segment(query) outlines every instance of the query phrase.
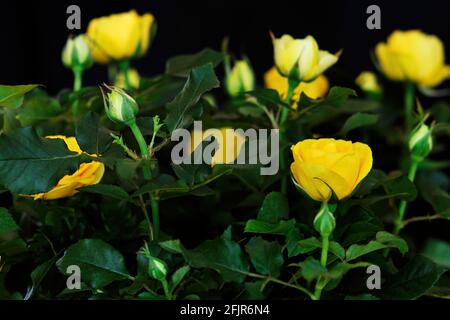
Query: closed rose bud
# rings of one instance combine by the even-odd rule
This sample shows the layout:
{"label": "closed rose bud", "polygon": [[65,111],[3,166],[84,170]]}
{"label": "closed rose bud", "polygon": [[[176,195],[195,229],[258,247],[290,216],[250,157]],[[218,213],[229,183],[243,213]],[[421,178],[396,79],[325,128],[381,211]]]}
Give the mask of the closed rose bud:
{"label": "closed rose bud", "polygon": [[428,87],[434,87],[450,77],[450,66],[445,64],[445,55],[444,46],[441,40],[437,36],[426,34],[419,30],[400,31],[396,30],[388,38],[386,43],[379,43],[376,47],[375,53],[382,71],[390,79],[396,81],[411,81],[421,86]]}
{"label": "closed rose bud", "polygon": [[362,71],[358,76],[355,81],[356,84],[360,87],[362,91],[369,93],[374,93],[378,94],[382,92],[382,90],[378,82],[377,76],[372,72],[368,71]]}
{"label": "closed rose bud", "polygon": [[134,10],[131,11],[98,18],[91,20],[87,29],[87,34],[93,57],[96,62],[104,64],[113,61],[120,61],[142,56],[147,52],[156,31],[156,23],[153,15],[147,13],[141,16]]}
{"label": "closed rose bud", "polygon": [[89,46],[84,35],[79,35],[74,38],[68,38],[68,39],[62,53],[62,59],[63,63],[66,67],[71,69],[78,68],[86,69],[90,67],[93,62]]}
{"label": "closed rose bud", "polygon": [[284,35],[280,38],[273,38],[274,56],[275,64],[278,70],[283,76],[292,78],[298,81],[308,82],[313,80],[338,61],[338,55],[335,55],[323,50],[320,50],[316,41],[311,35],[303,39],[295,39],[289,35]]}
{"label": "closed rose bud", "polygon": [[148,258],[148,273],[151,278],[158,280],[162,280],[166,277],[168,270],[166,263],[162,260],[149,255],[147,258]]}
{"label": "closed rose bud", "polygon": [[328,201],[334,193],[339,200],[348,197],[362,180],[370,171],[372,167],[372,153],[370,147],[363,143],[331,139],[310,139],[302,141],[291,147],[293,155],[294,161],[291,165],[291,171],[295,181],[299,188],[306,192],[312,199],[323,202]]}
{"label": "closed rose bud", "polygon": [[109,91],[105,94],[102,89],[105,111],[110,120],[114,122],[123,123],[127,124],[135,120],[135,116],[139,110],[136,101],[123,90],[117,87],[109,86],[104,85]]}
{"label": "closed rose bud", "polygon": [[432,129],[428,126],[424,124],[419,124],[412,133],[409,142],[409,147],[412,157],[418,160],[423,160],[428,156],[431,151],[433,146],[432,137]]}
{"label": "closed rose bud", "polygon": [[235,64],[227,76],[226,75],[225,84],[227,93],[231,96],[236,96],[240,94],[245,92],[254,90],[255,86],[255,77],[252,69],[248,61],[244,60],[238,60]]}

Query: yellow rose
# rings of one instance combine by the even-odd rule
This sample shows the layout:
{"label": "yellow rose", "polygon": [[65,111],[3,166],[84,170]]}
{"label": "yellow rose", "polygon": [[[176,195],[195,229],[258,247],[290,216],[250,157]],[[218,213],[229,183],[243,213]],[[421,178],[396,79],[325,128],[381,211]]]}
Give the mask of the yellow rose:
{"label": "yellow rose", "polygon": [[156,23],[152,14],[148,13],[141,16],[134,10],[131,11],[98,18],[91,20],[87,29],[87,35],[91,49],[92,56],[96,62],[104,64],[113,61],[118,61],[132,58],[144,55],[147,51],[156,28]]}
{"label": "yellow rose", "polygon": [[386,43],[381,43],[377,44],[375,52],[379,63],[382,70],[389,79],[397,81],[411,81],[421,86],[428,87],[433,87],[438,85],[445,80],[450,77],[450,66],[445,64],[445,54],[443,44],[439,38],[433,35],[426,34],[419,30],[401,31],[397,30],[390,35]]}
{"label": "yellow rose", "polygon": [[283,35],[280,39],[273,38],[274,56],[275,64],[279,72],[286,77],[293,77],[299,81],[308,82],[313,80],[338,61],[338,55],[335,55],[323,50],[319,50],[316,40],[310,35],[303,39],[295,39],[289,35]]}
{"label": "yellow rose", "polygon": [[[229,164],[234,162],[237,158],[245,141],[245,137],[237,133],[231,128],[221,128],[219,129],[213,128],[202,131],[200,130],[195,130],[191,132],[191,143],[189,153],[191,153],[196,150],[199,145],[208,137],[213,137],[217,142],[219,146],[218,150],[216,151],[211,159],[211,166],[213,167],[217,164]],[[212,139],[208,140],[212,142]]]}
{"label": "yellow rose", "polygon": [[[321,75],[313,81],[308,83],[304,82],[300,83],[298,87],[294,90],[293,99],[294,103],[292,107],[297,110],[297,103],[299,100],[302,92],[304,92],[309,98],[316,99],[324,97],[327,93],[329,88],[329,84],[328,79],[323,75]],[[270,88],[278,91],[279,95],[285,100],[287,94],[288,88],[288,79],[280,75],[275,66],[270,69],[264,75],[264,80],[266,88]]]}
{"label": "yellow rose", "polygon": [[381,93],[382,90],[378,82],[377,76],[372,72],[368,71],[362,71],[358,76],[355,81],[355,82],[363,91],[368,92]]}
{"label": "yellow rose", "polygon": [[[62,178],[60,180],[54,188],[47,192],[31,195],[36,200],[40,199],[51,200],[74,196],[78,191],[78,189],[86,186],[98,184],[101,180],[105,171],[104,164],[96,161],[93,161],[89,163],[82,163],[77,171],[70,175],[66,175]],[[63,139],[70,151],[80,154],[83,153],[74,137],[67,137],[58,135],[56,136],[51,136],[45,137],[51,139]]]}
{"label": "yellow rose", "polygon": [[370,171],[372,167],[372,153],[370,147],[363,143],[331,139],[325,139],[310,139],[302,141],[291,147],[293,155],[294,161],[291,165],[291,171],[296,182],[312,199],[323,202],[329,200],[333,191],[339,200],[348,197],[360,182]]}
{"label": "yellow rose", "polygon": [[[137,70],[132,68],[128,70],[128,76],[130,84],[130,86],[134,89],[139,89],[140,83],[140,76]],[[125,80],[125,76],[123,72],[122,71],[116,74],[115,83],[114,85],[123,89],[127,88],[126,87]]]}

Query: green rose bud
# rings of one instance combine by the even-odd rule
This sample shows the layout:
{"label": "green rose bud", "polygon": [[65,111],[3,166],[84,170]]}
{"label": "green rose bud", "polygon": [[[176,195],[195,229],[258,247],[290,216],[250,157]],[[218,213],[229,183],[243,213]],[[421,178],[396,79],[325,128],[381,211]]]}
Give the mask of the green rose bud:
{"label": "green rose bud", "polygon": [[428,156],[431,151],[433,146],[432,137],[432,129],[428,126],[422,123],[414,129],[411,135],[409,142],[409,147],[412,157],[417,159],[422,160]]}
{"label": "green rose bud", "polygon": [[255,77],[252,68],[247,60],[239,60],[227,75],[225,81],[225,85],[227,93],[231,96],[236,96],[244,92],[250,91],[254,90],[255,86]]}
{"label": "green rose bud", "polygon": [[322,237],[326,237],[330,236],[334,229],[336,225],[336,223],[335,218],[328,205],[325,201],[321,207],[314,220],[314,226],[316,230],[320,233]]}
{"label": "green rose bud", "polygon": [[151,278],[162,281],[166,277],[168,270],[166,263],[162,260],[151,256],[148,256],[148,273]]}
{"label": "green rose bud", "polygon": [[88,69],[92,65],[93,61],[89,47],[89,46],[84,35],[79,35],[74,38],[70,37],[67,41],[62,53],[62,59],[63,63],[66,67],[71,69],[76,68]]}
{"label": "green rose bud", "polygon": [[135,116],[139,110],[136,101],[123,90],[117,87],[104,85],[110,91],[105,94],[102,89],[105,111],[110,120],[114,122],[129,124],[131,122],[135,120]]}

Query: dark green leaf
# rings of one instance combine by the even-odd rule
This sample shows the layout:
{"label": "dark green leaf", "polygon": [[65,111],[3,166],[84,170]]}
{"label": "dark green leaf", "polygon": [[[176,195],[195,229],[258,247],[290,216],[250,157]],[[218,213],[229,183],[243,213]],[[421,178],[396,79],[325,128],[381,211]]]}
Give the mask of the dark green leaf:
{"label": "dark green leaf", "polygon": [[76,265],[80,267],[82,281],[95,289],[101,288],[116,280],[126,279],[130,277],[126,268],[122,254],[110,245],[102,240],[96,239],[84,239],[69,247],[65,252],[63,257],[57,261],[58,269],[65,275],[68,266],[72,265]]}
{"label": "dark green leaf", "polygon": [[46,192],[56,185],[60,178],[67,174],[76,170],[79,163],[79,154],[69,151],[64,141],[60,139],[41,139],[32,128],[22,128],[16,130],[11,133],[0,136],[0,182],[13,193],[24,194],[32,194],[42,192]]}
{"label": "dark green leaf", "polygon": [[43,94],[36,94],[26,99],[21,110],[20,108],[16,117],[18,119],[22,126],[28,126],[36,124],[41,122],[46,121],[59,115],[63,110],[60,105],[58,100]]}
{"label": "dark green leaf", "polygon": [[450,243],[438,240],[429,240],[426,244],[424,250],[422,254],[437,264],[450,270]]}
{"label": "dark green leaf", "polygon": [[250,257],[251,261],[257,272],[266,275],[270,275],[275,277],[279,276],[281,266],[283,265],[284,261],[281,251],[282,251],[282,247],[278,242],[274,241],[270,242],[265,240],[260,237],[252,237],[246,246],[246,249]]}
{"label": "dark green leaf", "polygon": [[19,229],[19,227],[14,220],[6,208],[0,208],[0,236],[1,236],[12,231]]}
{"label": "dark green leaf", "polygon": [[271,192],[266,196],[260,209],[258,215],[258,220],[263,221],[270,223],[276,223],[283,219],[287,218],[289,213],[289,207],[288,202],[286,198],[282,193],[278,192]]}
{"label": "dark green leaf", "polygon": [[31,289],[27,292],[27,297],[26,295],[25,300],[27,300],[31,298],[34,294],[47,274],[50,270],[56,261],[57,260],[57,256],[52,257],[52,258],[41,264],[34,269],[31,274],[32,285]]}
{"label": "dark green leaf", "polygon": [[85,187],[79,190],[86,192],[99,194],[119,200],[130,201],[130,198],[127,192],[119,186],[106,184],[96,184],[98,185],[93,185]]}
{"label": "dark green leaf", "polygon": [[198,67],[202,66],[206,64],[210,64],[214,67],[221,63],[224,58],[224,54],[208,48],[207,48],[197,53],[189,55],[181,55],[173,57],[168,60],[166,64],[166,73],[171,75],[178,76],[188,76],[192,70]]}
{"label": "dark green leaf", "polygon": [[104,153],[108,150],[111,145],[113,140],[111,136],[111,131],[102,126],[100,122],[100,117],[97,113],[89,112],[82,118],[76,129],[76,138],[81,150],[90,154],[95,154],[99,155]]}
{"label": "dark green leaf", "polygon": [[338,134],[342,136],[346,136],[348,132],[360,127],[374,125],[378,120],[379,116],[374,114],[365,113],[361,113],[359,112],[355,114],[354,114],[347,119],[343,126],[340,130]]}
{"label": "dark green leaf", "polygon": [[176,288],[181,282],[188,273],[190,271],[190,267],[188,266],[183,266],[174,272],[171,278],[171,286],[172,290]]}
{"label": "dark green leaf", "polygon": [[24,99],[24,95],[38,86],[38,85],[33,84],[31,85],[20,85],[14,86],[4,85],[0,85],[0,107],[15,108],[19,108],[22,104]]}
{"label": "dark green leaf", "polygon": [[250,219],[247,222],[245,226],[245,232],[258,233],[266,234],[283,235],[287,235],[289,231],[295,227],[295,219],[290,220],[286,221],[280,221],[274,224],[263,221]]}
{"label": "dark green leaf", "polygon": [[396,236],[386,232],[381,231],[376,234],[376,240],[371,241],[365,245],[361,245],[355,244],[351,246],[347,249],[346,256],[346,261],[350,261],[372,252],[383,249],[391,247],[396,248],[403,254],[407,252],[408,248],[406,242],[402,239]]}
{"label": "dark green leaf", "polygon": [[321,263],[317,260],[312,257],[308,257],[306,260],[298,264],[301,268],[301,273],[304,278],[308,281],[314,280],[315,279],[326,274],[327,273],[327,269],[321,265]]}

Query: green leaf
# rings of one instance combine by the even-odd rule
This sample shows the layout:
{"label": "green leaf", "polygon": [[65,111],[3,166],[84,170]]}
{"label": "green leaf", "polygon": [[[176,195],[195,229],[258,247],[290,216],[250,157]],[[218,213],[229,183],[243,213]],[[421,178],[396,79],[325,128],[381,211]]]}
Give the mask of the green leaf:
{"label": "green leaf", "polygon": [[282,254],[282,247],[278,242],[274,241],[270,242],[265,240],[260,237],[252,237],[245,247],[250,257],[251,261],[257,272],[264,275],[268,275],[278,277],[280,273],[280,269],[284,262]]}
{"label": "green leaf", "polygon": [[171,75],[178,76],[188,76],[192,70],[198,67],[202,66],[206,64],[210,64],[215,67],[224,60],[224,54],[220,52],[207,48],[197,53],[189,55],[181,55],[173,57],[167,60],[166,67],[166,73]]}
{"label": "green leaf", "polygon": [[167,75],[161,75],[150,80],[147,88],[138,93],[135,97],[135,99],[138,104],[140,108],[140,112],[147,112],[164,106],[174,98],[182,89],[185,82],[183,78],[179,78]]}
{"label": "green leaf", "polygon": [[181,282],[184,278],[189,272],[190,271],[190,267],[188,266],[183,266],[174,272],[171,278],[171,290],[174,290]]}
{"label": "green leaf", "polygon": [[314,280],[315,279],[326,274],[327,273],[327,269],[320,264],[320,262],[312,257],[308,257],[306,260],[298,264],[301,268],[301,273],[304,278],[308,281]]}
{"label": "green leaf", "polygon": [[99,194],[119,200],[130,201],[130,198],[127,192],[119,186],[106,184],[96,184],[98,185],[93,185],[85,187],[79,190],[82,191],[92,193]]}
{"label": "green leaf", "polygon": [[170,133],[176,129],[189,126],[193,121],[193,108],[204,93],[210,91],[210,90],[219,86],[219,82],[214,72],[212,64],[207,64],[194,68],[190,73],[185,85],[179,94],[169,103],[167,105],[168,114],[164,121]]}
{"label": "green leaf", "polygon": [[280,192],[271,192],[266,196],[260,209],[258,215],[258,220],[263,221],[270,223],[276,223],[283,219],[287,218],[289,213],[289,205],[287,200],[285,196]]}
{"label": "green leaf", "polygon": [[31,85],[19,85],[15,86],[5,85],[0,85],[0,107],[4,107],[16,109],[22,105],[24,99],[24,95],[38,86],[38,85],[33,84]]}
{"label": "green leaf", "polygon": [[32,286],[30,290],[28,291],[26,296],[23,300],[27,300],[29,299],[33,296],[43,280],[52,267],[56,261],[57,260],[57,256],[55,256],[41,264],[34,269],[31,274]]}
{"label": "green leaf", "polygon": [[346,136],[348,132],[360,127],[373,125],[377,123],[379,116],[374,114],[364,113],[362,113],[358,112],[349,117],[345,122],[343,126],[340,130],[338,134],[342,136]]}
{"label": "green leaf", "polygon": [[376,234],[376,240],[371,241],[365,245],[361,245],[355,244],[349,247],[346,252],[346,261],[350,261],[372,252],[383,249],[391,247],[396,248],[403,254],[408,251],[408,246],[404,240],[396,236],[383,231],[381,231]]}
{"label": "green leaf", "polygon": [[426,244],[423,251],[423,255],[431,260],[435,263],[445,268],[450,269],[450,243],[438,240],[429,240]]}
{"label": "green leaf", "polygon": [[399,195],[398,198],[402,200],[409,201],[413,201],[417,196],[417,190],[414,183],[409,180],[407,176],[402,175],[392,179],[388,179],[384,184],[387,194]]}
{"label": "green leaf", "polygon": [[435,283],[439,280],[440,276],[444,273],[445,269],[439,266],[429,259],[420,255],[416,255],[413,259],[406,264],[396,275],[384,283],[381,292],[376,295],[384,299],[403,300],[416,299],[420,297],[433,287]]}
{"label": "green leaf", "polygon": [[43,122],[53,118],[62,113],[63,111],[58,100],[50,97],[45,94],[38,93],[36,94],[31,94],[27,98],[23,104],[22,108],[20,108],[16,117],[19,121],[22,126],[28,126]]}
{"label": "green leaf", "polygon": [[346,253],[344,248],[337,242],[333,241],[331,241],[329,245],[329,251],[342,260],[346,259],[345,258]]}
{"label": "green leaf", "polygon": [[80,267],[83,282],[95,289],[101,288],[116,280],[129,279],[130,277],[125,265],[123,255],[110,245],[102,240],[98,239],[83,239],[66,249],[63,257],[57,261],[57,268],[64,274],[66,274],[67,267],[71,265],[76,265]]}
{"label": "green leaf", "polygon": [[180,242],[181,241],[177,239],[175,240],[169,240],[161,242],[159,242],[159,245],[165,250],[172,253],[178,254],[182,254],[183,252],[183,248]]}
{"label": "green leaf", "polygon": [[320,241],[315,237],[312,237],[298,241],[296,246],[289,255],[291,257],[301,254],[303,254],[311,252],[317,249],[321,248],[322,245]]}
{"label": "green leaf", "polygon": [[41,192],[46,192],[56,185],[60,178],[69,173],[74,171],[78,168],[80,156],[76,153],[69,151],[64,141],[60,139],[43,139],[38,136],[34,129],[30,128],[21,128],[10,133],[0,136],[0,182],[13,193],[22,194],[33,194]]}
{"label": "green leaf", "polygon": [[347,100],[351,96],[356,96],[356,92],[352,89],[343,87],[334,86],[330,90],[326,98],[314,100],[310,99],[304,94],[301,95],[299,105],[298,111],[299,111],[305,108],[309,108],[313,107],[315,108],[319,106],[325,105],[329,105],[338,108],[342,106]]}
{"label": "green leaf", "polygon": [[5,234],[16,230],[20,228],[19,227],[16,223],[11,215],[8,211],[8,210],[4,208],[0,208],[0,236],[4,235]]}
{"label": "green leaf", "polygon": [[87,153],[100,155],[106,152],[112,144],[113,140],[111,136],[111,131],[101,125],[100,120],[100,116],[96,113],[89,111],[82,119],[76,128],[76,138],[79,145],[82,150]]}
{"label": "green leaf", "polygon": [[258,102],[262,105],[267,106],[282,106],[288,108],[288,105],[281,99],[279,94],[277,90],[272,89],[264,88],[262,89],[257,89],[253,91],[244,93],[248,96],[250,96],[256,98]]}
{"label": "green leaf", "polygon": [[285,221],[280,221],[277,223],[270,223],[263,221],[251,219],[246,222],[245,228],[245,232],[257,233],[266,234],[283,235],[287,235],[289,231],[293,229],[295,226],[296,221],[293,219]]}
{"label": "green leaf", "polygon": [[221,237],[213,240],[207,240],[192,250],[183,249],[183,254],[187,262],[194,268],[207,268],[216,270],[222,277],[225,282],[235,282],[242,283],[246,277],[246,274],[249,270],[249,264],[244,255],[238,243],[235,242],[230,239],[230,229],[228,229]]}

